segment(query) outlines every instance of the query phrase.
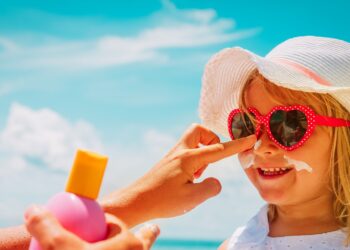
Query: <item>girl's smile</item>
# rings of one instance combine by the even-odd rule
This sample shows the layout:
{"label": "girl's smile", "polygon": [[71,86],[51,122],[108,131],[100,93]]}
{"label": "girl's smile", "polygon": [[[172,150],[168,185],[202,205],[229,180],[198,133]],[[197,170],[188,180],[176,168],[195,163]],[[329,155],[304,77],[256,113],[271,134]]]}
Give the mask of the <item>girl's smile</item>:
{"label": "girl's smile", "polygon": [[[258,142],[252,149],[239,154],[239,159],[244,167],[247,175],[260,194],[268,203],[279,205],[301,204],[314,199],[320,196],[330,196],[331,194],[328,188],[328,170],[329,166],[331,138],[327,131],[321,127],[317,127],[309,139],[299,148],[292,151],[287,151],[277,146],[269,137],[264,127]],[[268,97],[270,96],[261,83],[259,78],[255,78],[247,88],[245,96],[246,107],[254,107],[263,115],[269,112],[274,106],[283,105],[290,105],[295,103],[280,103]],[[300,103],[304,105],[307,103]]]}

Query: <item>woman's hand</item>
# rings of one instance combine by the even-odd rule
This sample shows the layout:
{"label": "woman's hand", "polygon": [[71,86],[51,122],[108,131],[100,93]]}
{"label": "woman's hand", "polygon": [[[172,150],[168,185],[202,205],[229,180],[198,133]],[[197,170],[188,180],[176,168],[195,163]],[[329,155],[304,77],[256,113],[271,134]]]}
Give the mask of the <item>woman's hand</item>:
{"label": "woman's hand", "polygon": [[135,235],[128,230],[126,225],[114,216],[107,214],[106,215],[109,230],[108,239],[95,243],[89,243],[82,240],[78,237],[65,229],[60,225],[56,218],[43,208],[34,206],[27,210],[25,217],[27,229],[31,234],[39,243],[42,249],[43,250],[53,250],[57,249],[64,250],[146,250],[150,249],[159,234],[159,229],[156,225],[142,227]]}
{"label": "woman's hand", "polygon": [[191,210],[204,201],[218,194],[221,189],[221,184],[216,178],[208,178],[198,183],[193,182],[202,174],[208,164],[212,163],[250,148],[254,145],[256,139],[254,135],[249,137],[224,143],[220,143],[219,137],[208,129],[198,124],[194,124],[186,131],[179,141],[161,161],[146,174],[127,188],[117,191],[109,195],[102,200],[101,204],[105,211],[113,214],[125,221],[130,227],[148,220],[158,218],[171,217],[183,214]]}
{"label": "woman's hand", "polygon": [[[195,178],[199,177],[208,164],[251,148],[256,140],[255,135],[226,143],[221,143],[218,137],[205,127],[198,125],[192,125],[184,134],[179,141],[162,160],[145,175],[128,187],[112,193],[100,201],[105,212],[112,214],[107,217],[111,228],[116,228],[114,235],[110,235],[111,239],[91,245],[82,241],[74,235],[61,228],[53,217],[47,214],[28,217],[27,222],[27,228],[41,243],[56,250],[55,243],[59,242],[59,249],[83,249],[88,246],[94,249],[129,249],[135,244],[140,249],[149,249],[156,237],[155,230],[143,229],[140,237],[136,237],[127,230],[126,226],[131,227],[151,219],[165,217],[170,217],[182,214],[189,211],[207,199],[218,194],[221,188],[220,182],[214,178],[208,178],[201,182],[194,183]],[[0,236],[0,247],[15,249],[27,249],[29,236],[25,231],[23,226],[13,229],[3,230],[1,236],[5,235],[5,241],[1,242],[2,238]],[[120,218],[126,225],[122,224],[116,217]],[[125,248],[117,248],[118,245]],[[7,235],[11,236],[10,241]]]}

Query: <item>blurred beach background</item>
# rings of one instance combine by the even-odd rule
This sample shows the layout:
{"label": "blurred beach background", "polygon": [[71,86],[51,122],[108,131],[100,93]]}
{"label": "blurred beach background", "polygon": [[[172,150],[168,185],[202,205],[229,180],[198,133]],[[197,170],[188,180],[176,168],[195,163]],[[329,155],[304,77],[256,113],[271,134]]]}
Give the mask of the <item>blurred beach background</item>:
{"label": "blurred beach background", "polygon": [[[55,193],[63,190],[76,149],[80,147],[106,154],[110,157],[100,196],[126,185],[139,177],[155,164],[171,147],[187,127],[194,122],[200,122],[197,111],[203,68],[210,56],[226,47],[241,46],[263,56],[277,44],[291,37],[302,35],[328,36],[350,41],[348,13],[350,1],[303,1],[243,1],[181,0],[75,1],[1,0],[0,5],[0,227],[14,226],[23,222],[23,212],[28,205],[35,203],[42,204]],[[164,250],[200,249],[205,250],[214,249],[238,227],[243,224],[262,206],[263,202],[245,176],[235,156],[211,165],[203,177],[214,176],[221,180],[223,187],[221,194],[181,217],[154,221],[160,225],[162,233],[154,249]]]}

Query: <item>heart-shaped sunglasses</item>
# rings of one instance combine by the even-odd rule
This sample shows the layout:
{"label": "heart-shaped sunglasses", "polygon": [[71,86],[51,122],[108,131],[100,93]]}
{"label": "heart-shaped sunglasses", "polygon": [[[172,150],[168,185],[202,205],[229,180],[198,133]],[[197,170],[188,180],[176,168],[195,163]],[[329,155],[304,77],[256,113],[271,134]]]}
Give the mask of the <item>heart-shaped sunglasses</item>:
{"label": "heart-shaped sunglasses", "polygon": [[254,133],[259,138],[262,132],[262,125],[264,125],[270,139],[280,147],[285,150],[291,151],[301,146],[311,135],[317,125],[325,126],[340,127],[345,126],[350,128],[350,121],[342,119],[318,115],[309,106],[296,105],[292,106],[274,106],[267,115],[263,116],[254,108],[248,108],[249,115],[241,110],[239,109],[235,109],[230,112],[228,119],[228,129],[232,140],[248,136]]}

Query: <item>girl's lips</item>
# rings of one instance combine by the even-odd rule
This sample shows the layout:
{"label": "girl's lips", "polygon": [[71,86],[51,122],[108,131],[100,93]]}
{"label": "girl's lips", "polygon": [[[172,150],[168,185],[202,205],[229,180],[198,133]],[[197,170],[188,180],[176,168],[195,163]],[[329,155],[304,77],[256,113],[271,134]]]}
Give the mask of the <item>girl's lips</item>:
{"label": "girl's lips", "polygon": [[[282,170],[282,168],[273,168],[269,167],[271,168],[257,168],[257,170],[260,176],[265,179],[273,179],[284,176],[285,175],[291,171],[292,171],[293,168],[285,168],[285,170]],[[280,170],[275,170],[278,169]],[[274,171],[269,171],[272,170]]]}

